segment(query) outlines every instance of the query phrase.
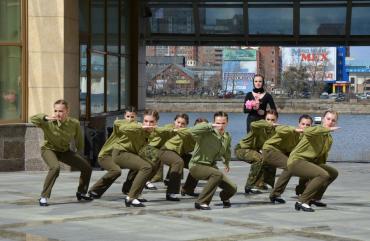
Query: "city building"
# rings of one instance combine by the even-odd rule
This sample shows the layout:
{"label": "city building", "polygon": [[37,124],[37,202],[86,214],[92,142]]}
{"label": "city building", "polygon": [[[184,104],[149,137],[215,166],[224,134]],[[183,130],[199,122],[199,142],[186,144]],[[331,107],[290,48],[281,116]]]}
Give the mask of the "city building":
{"label": "city building", "polygon": [[171,64],[156,73],[148,76],[149,82],[148,80],[147,92],[154,95],[161,94],[167,95],[168,94],[180,94],[184,95],[190,93],[188,92],[194,91],[197,79],[192,71],[183,67],[183,66],[176,64]]}
{"label": "city building", "polygon": [[278,46],[268,47],[270,46],[259,47],[258,52],[257,65],[258,73],[263,75],[265,79],[266,83],[268,83],[268,87],[272,88],[276,87],[280,85],[281,66],[280,55],[280,49]]}

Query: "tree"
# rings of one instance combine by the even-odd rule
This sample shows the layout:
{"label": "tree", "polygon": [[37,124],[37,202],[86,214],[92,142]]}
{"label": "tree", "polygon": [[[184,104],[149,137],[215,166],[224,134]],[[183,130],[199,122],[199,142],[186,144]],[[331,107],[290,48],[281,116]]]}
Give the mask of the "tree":
{"label": "tree", "polygon": [[309,85],[308,80],[309,75],[307,72],[306,68],[301,66],[296,67],[294,66],[290,66],[287,70],[283,72],[282,76],[283,88],[287,90],[289,95],[291,96],[295,96],[295,92],[297,96],[297,94],[302,92],[306,90]]}

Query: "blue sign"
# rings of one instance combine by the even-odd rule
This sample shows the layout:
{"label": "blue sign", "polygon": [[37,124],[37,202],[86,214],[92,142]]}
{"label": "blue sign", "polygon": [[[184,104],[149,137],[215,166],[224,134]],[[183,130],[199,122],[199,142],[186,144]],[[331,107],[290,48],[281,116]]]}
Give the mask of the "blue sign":
{"label": "blue sign", "polygon": [[242,91],[245,93],[252,91],[253,87],[253,78],[255,74],[255,70],[256,62],[254,61],[223,61],[222,70],[222,86],[223,90],[231,91],[235,92]]}
{"label": "blue sign", "polygon": [[370,73],[370,67],[364,66],[346,66],[346,72],[353,73]]}

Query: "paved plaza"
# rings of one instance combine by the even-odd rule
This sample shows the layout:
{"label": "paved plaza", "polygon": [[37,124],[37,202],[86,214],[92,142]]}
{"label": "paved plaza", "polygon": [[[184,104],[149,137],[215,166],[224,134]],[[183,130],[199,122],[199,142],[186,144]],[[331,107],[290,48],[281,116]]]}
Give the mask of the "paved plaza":
{"label": "paved plaza", "polygon": [[[292,179],[283,197],[287,200],[286,204],[274,205],[269,202],[268,192],[256,195],[244,195],[243,188],[250,165],[236,160],[231,165],[230,178],[238,184],[238,194],[232,198],[232,208],[223,209],[217,192],[211,204],[212,211],[201,211],[194,209],[194,198],[186,197],[179,202],[165,201],[165,186],[161,183],[158,191],[144,191],[143,197],[149,200],[144,208],[126,208],[120,190],[127,171],[117,180],[101,199],[86,203],[79,203],[74,196],[78,181],[79,172],[62,172],[56,182],[48,207],[39,207],[37,201],[46,172],[22,172],[0,173],[0,240],[44,241],[48,240],[89,241],[101,240],[172,241],[179,240],[206,241],[210,240],[223,241],[243,240],[284,241],[297,240],[301,241],[324,240],[370,240],[370,163],[330,163],[339,170],[339,177],[329,188],[323,201],[328,203],[328,208],[316,208],[314,213],[299,212],[294,210],[296,200],[294,188],[298,178]],[[90,185],[103,175],[104,171],[94,171]],[[200,183],[198,193],[205,183]]]}

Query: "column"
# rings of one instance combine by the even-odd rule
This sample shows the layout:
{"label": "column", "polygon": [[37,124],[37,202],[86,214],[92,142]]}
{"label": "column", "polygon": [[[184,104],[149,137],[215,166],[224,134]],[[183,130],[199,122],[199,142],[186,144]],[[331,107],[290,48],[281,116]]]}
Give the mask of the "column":
{"label": "column", "polygon": [[78,7],[78,1],[74,0],[33,0],[28,2],[28,62],[28,115],[31,116],[37,113],[51,113],[54,101],[58,99],[64,99],[68,101],[70,105],[70,115],[79,118],[79,30]]}

